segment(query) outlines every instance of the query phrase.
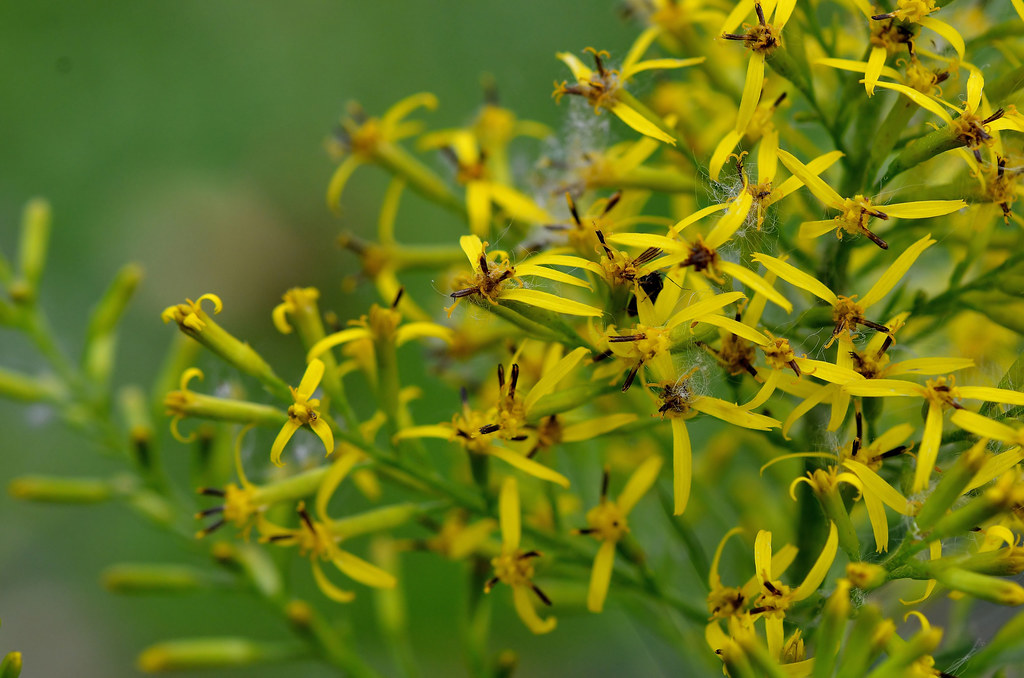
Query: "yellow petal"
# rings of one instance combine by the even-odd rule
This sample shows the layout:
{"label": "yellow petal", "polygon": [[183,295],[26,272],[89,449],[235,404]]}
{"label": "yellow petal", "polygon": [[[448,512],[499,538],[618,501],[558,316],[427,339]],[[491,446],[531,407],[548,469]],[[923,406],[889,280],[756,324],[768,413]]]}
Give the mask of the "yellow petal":
{"label": "yellow petal", "polygon": [[[758,373],[761,375],[768,371],[768,375],[760,389],[750,401],[742,405],[742,409],[750,410],[754,410],[758,408],[766,402],[776,389],[782,373],[777,370],[770,370],[762,368]],[[763,471],[765,467],[760,470]]]}
{"label": "yellow petal", "polygon": [[545,634],[555,629],[557,621],[553,616],[545,620],[540,617],[535,610],[533,602],[530,597],[531,590],[525,585],[515,585],[513,589],[513,602],[518,615],[529,630],[535,634]]}
{"label": "yellow petal", "polygon": [[336,602],[345,603],[350,602],[356,597],[353,592],[342,590],[332,583],[323,572],[318,559],[312,559],[312,569],[315,581],[320,589],[328,598]]}
{"label": "yellow petal", "polygon": [[[742,138],[743,133],[732,129],[723,138],[716,147],[709,162],[709,175],[712,181],[718,182],[721,170],[733,150]],[[677,226],[677,231],[682,229]]]}
{"label": "yellow petal", "polygon": [[656,139],[673,146],[677,143],[675,138],[629,106],[617,100],[610,108],[611,112],[614,114],[630,127],[636,131],[646,136]]}
{"label": "yellow petal", "polygon": [[579,287],[585,288],[589,290],[591,287],[589,283],[566,273],[534,264],[529,263],[516,265],[515,270],[517,276],[531,276],[543,278]]}
{"label": "yellow petal", "polygon": [[743,528],[735,527],[728,531],[719,542],[712,560],[709,572],[709,588],[714,589],[719,588],[723,585],[719,573],[719,567],[723,551],[726,543],[729,538],[743,532]]}
{"label": "yellow petal", "polygon": [[602,611],[609,587],[613,568],[616,545],[616,540],[606,540],[601,545],[596,556],[590,579],[587,600],[587,607],[590,612],[598,613]]}
{"label": "yellow petal", "polygon": [[[960,60],[964,59],[965,47],[964,39],[955,28],[951,25],[929,16],[920,19],[917,23],[937,33],[947,41],[954,48]],[[968,88],[968,105],[970,105],[970,85]],[[976,111],[978,106],[974,105],[971,110]],[[980,87],[978,99],[980,102]]]}
{"label": "yellow petal", "polygon": [[779,259],[764,254],[756,253],[751,256],[754,261],[762,264],[767,269],[793,285],[805,290],[833,305],[838,301],[836,295],[823,283],[797,268]]}
{"label": "yellow petal", "polygon": [[491,215],[491,183],[482,181],[471,181],[465,186],[468,218],[471,232],[475,235],[481,237],[486,237],[490,229]]}
{"label": "yellow petal", "polygon": [[910,359],[890,364],[885,371],[886,376],[892,376],[904,374],[922,374],[926,375],[947,374],[954,371],[970,368],[974,365],[974,361],[968,358],[937,357],[933,358],[924,358]]}
{"label": "yellow petal", "polygon": [[655,455],[647,458],[630,477],[617,499],[616,504],[624,517],[628,515],[639,500],[654,484],[657,480],[662,464],[661,458]]}
{"label": "yellow petal", "polygon": [[544,371],[544,374],[528,393],[523,404],[524,410],[528,416],[530,411],[539,399],[545,395],[553,392],[558,383],[570,373],[589,352],[588,347],[578,347],[563,357],[552,367]]}
{"label": "yellow petal", "polygon": [[853,382],[843,385],[843,389],[854,396],[869,397],[915,396],[924,397],[924,389],[920,385],[907,381],[888,379],[867,379],[861,381]]}
{"label": "yellow petal", "polygon": [[274,465],[279,467],[284,465],[281,461],[281,456],[286,445],[295,432],[300,426],[295,420],[289,419],[284,425],[273,443],[271,453],[271,460]]}
{"label": "yellow petal", "polygon": [[569,315],[600,317],[604,312],[597,308],[551,294],[531,289],[513,289],[501,291],[501,299],[514,301]]}
{"label": "yellow petal", "polygon": [[725,243],[745,221],[752,203],[752,194],[748,191],[743,191],[737,200],[731,201],[726,214],[721,217],[706,239],[706,245],[711,249],[717,249]]}
{"label": "yellow petal", "polygon": [[893,218],[920,219],[946,215],[967,207],[967,203],[962,200],[932,200],[877,206],[878,209]]}
{"label": "yellow petal", "polygon": [[[909,270],[912,265],[925,250],[936,242],[928,234],[903,251],[863,297],[859,301],[861,307],[865,310],[881,300],[890,292]],[[935,202],[959,202],[957,201],[931,201]],[[908,203],[904,206],[911,205],[916,203]]]}
{"label": "yellow petal", "polygon": [[772,581],[772,532],[765,530],[759,530],[756,536],[754,548],[755,575],[761,583]]}
{"label": "yellow petal", "polygon": [[[921,604],[930,597],[935,588],[937,583],[935,579],[930,579],[927,583],[925,590],[922,596],[916,599],[910,600],[898,599],[901,603],[908,606]],[[941,540],[935,540],[929,544],[930,560],[938,560],[941,556]]]}
{"label": "yellow petal", "polygon": [[633,65],[638,63],[649,48],[652,43],[663,30],[661,26],[653,25],[641,33],[633,43],[628,52],[621,65],[621,77],[625,79],[629,78],[628,74]]}
{"label": "yellow petal", "polygon": [[326,454],[325,456],[329,456],[334,450],[335,445],[331,428],[322,418],[319,417],[310,422],[310,426],[314,432],[321,440],[325,446]]}
{"label": "yellow petal", "polygon": [[953,126],[953,119],[946,111],[941,104],[937,103],[934,99],[907,86],[896,83],[892,83],[878,82],[875,86],[899,92],[911,99],[915,104],[941,118],[949,126]]}
{"label": "yellow petal", "polygon": [[855,371],[828,362],[797,357],[796,363],[804,373],[827,382],[837,384],[844,384],[865,378]]}
{"label": "yellow petal", "polygon": [[965,386],[956,388],[962,398],[979,400],[1004,404],[1017,405],[1024,405],[1024,393],[1016,391],[990,387]]}
{"label": "yellow petal", "polygon": [[754,11],[754,0],[741,0],[735,4],[723,23],[719,33],[732,33],[738,28],[745,17]]}
{"label": "yellow petal", "polygon": [[755,110],[760,97],[764,78],[765,57],[760,54],[752,53],[748,62],[745,81],[734,130],[741,135],[745,133]]}
{"label": "yellow petal", "polygon": [[888,527],[888,520],[885,512],[884,505],[878,498],[871,494],[863,494],[863,499],[868,515],[876,545],[876,552],[884,552],[888,551],[889,532]]}
{"label": "yellow petal", "polygon": [[646,60],[635,64],[630,68],[623,67],[621,78],[625,80],[640,72],[656,69],[674,69],[686,67],[703,63],[707,57],[693,57],[691,58],[663,58]]}
{"label": "yellow petal", "polygon": [[637,420],[637,415],[630,413],[617,413],[608,415],[603,415],[596,418],[567,426],[562,429],[561,441],[565,443],[577,442],[591,439],[602,435]]}
{"label": "yellow petal", "polygon": [[556,220],[550,214],[539,206],[526,195],[511,187],[501,184],[490,182],[490,198],[512,217],[517,220],[529,223],[550,223]]}
{"label": "yellow petal", "polygon": [[1024,0],[1010,0],[1013,6],[1022,20],[1024,20]]}
{"label": "yellow petal", "polygon": [[397,582],[394,576],[380,568],[348,552],[338,549],[334,554],[332,562],[339,570],[352,579],[368,586],[379,588],[395,588]]}
{"label": "yellow petal", "polygon": [[764,617],[765,627],[766,643],[770,657],[777,661],[780,659],[782,650],[784,643],[784,625],[782,615],[769,615]]}
{"label": "yellow petal", "polygon": [[729,203],[721,203],[723,204],[713,205],[699,210],[681,220],[674,225],[671,230],[677,234],[689,226],[709,215],[725,209],[729,207]]}
{"label": "yellow petal", "polygon": [[395,334],[395,342],[396,346],[401,346],[414,339],[430,337],[441,339],[450,345],[454,339],[455,334],[452,329],[432,322],[414,322],[404,324],[398,328]]}
{"label": "yellow petal", "polygon": [[[803,181],[797,176],[791,176],[773,189],[768,198],[762,201],[761,205],[764,209],[804,186]],[[844,155],[841,151],[833,151],[817,157],[809,162],[804,166],[806,170],[814,175],[818,175],[830,167]]]}
{"label": "yellow petal", "polygon": [[929,403],[921,444],[918,451],[918,456],[912,488],[912,492],[916,494],[927,489],[933,469],[937,460],[941,439],[943,424],[941,406],[935,403]]}
{"label": "yellow petal", "polygon": [[780,422],[770,417],[749,411],[735,404],[709,396],[701,396],[692,403],[693,409],[703,413],[742,427],[755,430],[768,430],[780,427]]}
{"label": "yellow petal", "polygon": [[404,428],[394,435],[394,440],[400,440],[418,438],[432,438],[451,439],[453,430],[450,424],[441,424],[439,425],[429,425]]}
{"label": "yellow petal", "polygon": [[837,222],[833,219],[826,219],[804,222],[801,223],[798,231],[799,238],[813,239],[826,234],[838,228]]}
{"label": "yellow petal", "polygon": [[673,436],[673,469],[674,515],[682,515],[688,503],[692,473],[692,452],[687,428],[683,419],[676,417],[671,420]]}
{"label": "yellow petal", "polygon": [[795,176],[821,201],[827,206],[837,209],[842,209],[844,202],[842,197],[813,171],[788,152],[780,149],[778,153],[780,160],[787,169]]}
{"label": "yellow petal", "polygon": [[349,155],[336,170],[332,176],[327,189],[326,200],[328,208],[337,214],[340,210],[340,200],[345,186],[354,171],[363,161],[358,157],[354,155]]}
{"label": "yellow petal", "polygon": [[620,233],[605,236],[607,242],[620,246],[643,248],[655,247],[660,248],[668,252],[688,252],[686,243],[681,240],[655,234],[645,233]]}
{"label": "yellow petal", "polygon": [[761,333],[748,325],[729,317],[712,314],[707,314],[698,318],[695,322],[710,324],[725,329],[734,334],[750,341],[760,346],[766,346],[770,341]]}
{"label": "yellow petal", "polygon": [[323,376],[325,369],[324,363],[318,359],[313,359],[308,364],[302,379],[296,390],[296,402],[303,402],[308,401],[315,391],[319,384]]}
{"label": "yellow petal", "polygon": [[460,237],[460,246],[474,270],[479,270],[479,261],[480,257],[484,252],[484,245],[480,238],[476,235],[464,235]]}
{"label": "yellow petal", "polygon": [[487,453],[500,459],[526,473],[545,481],[553,482],[565,488],[570,487],[570,481],[563,475],[523,455],[498,446],[492,446]]}
{"label": "yellow petal", "polygon": [[863,483],[863,491],[865,495],[869,494],[875,497],[902,515],[912,515],[913,512],[908,505],[908,499],[867,466],[852,459],[849,459],[843,462],[844,466],[852,471]]}
{"label": "yellow petal", "polygon": [[827,574],[834,560],[838,546],[838,533],[834,522],[830,522],[829,533],[825,544],[821,553],[805,579],[797,589],[792,592],[792,601],[804,600],[815,592]]}
{"label": "yellow petal", "polygon": [[308,362],[312,362],[331,348],[359,339],[365,339],[371,337],[370,331],[366,328],[362,327],[353,327],[329,335],[320,340],[313,345],[308,352],[306,358]]}
{"label": "yellow petal", "polygon": [[518,548],[521,540],[521,524],[520,503],[517,482],[514,476],[507,476],[503,482],[499,497],[499,518],[502,537],[502,547],[505,552],[512,552]]}
{"label": "yellow petal", "polygon": [[691,304],[671,317],[666,324],[666,329],[670,329],[682,323],[695,320],[704,315],[711,314],[746,296],[739,292],[731,292],[729,293],[717,294],[697,302]]}
{"label": "yellow petal", "polygon": [[416,109],[422,107],[432,111],[438,107],[438,101],[435,95],[428,92],[421,92],[409,96],[401,100],[392,106],[381,118],[381,125],[386,131],[392,129],[396,126],[408,115]]}
{"label": "yellow petal", "polygon": [[1024,458],[1024,447],[1016,446],[1004,452],[989,458],[979,470],[965,489],[964,493],[982,486],[1001,475],[1015,466]]}
{"label": "yellow petal", "polygon": [[272,310],[272,320],[275,327],[283,334],[290,334],[293,330],[287,320],[287,314],[290,308],[289,303],[280,303]]}
{"label": "yellow petal", "polygon": [[327,506],[337,487],[348,474],[355,464],[359,461],[360,455],[350,450],[340,455],[337,461],[332,464],[316,493],[315,504],[316,514],[324,521],[328,521]]}
{"label": "yellow petal", "polygon": [[[864,84],[868,96],[873,96],[876,84],[885,65],[887,51],[885,47],[873,46],[870,52],[866,68],[863,72],[865,73]],[[897,75],[896,79],[902,79]]]}
{"label": "yellow petal", "polygon": [[773,17],[772,24],[777,31],[781,31],[788,21],[795,7],[797,0],[778,0]]}
{"label": "yellow petal", "polygon": [[562,266],[585,269],[600,275],[604,275],[604,269],[598,263],[576,256],[560,254],[543,253],[531,257],[518,266],[526,264],[533,264],[547,266]]}
{"label": "yellow petal", "polygon": [[956,410],[951,418],[951,422],[961,428],[977,435],[1005,442],[1015,442],[1024,438],[1024,430],[1018,431],[1011,427],[978,414],[967,410]]}
{"label": "yellow petal", "polygon": [[762,136],[761,140],[758,146],[758,165],[757,169],[758,175],[758,182],[762,184],[774,182],[778,163],[779,133],[777,129],[773,128]]}
{"label": "yellow petal", "polygon": [[563,52],[558,52],[555,56],[568,66],[574,77],[581,82],[589,80],[593,72],[577,57],[571,53]]}
{"label": "yellow petal", "polygon": [[726,261],[721,261],[719,265],[720,270],[737,280],[747,287],[784,309],[788,313],[792,311],[792,304],[760,276],[741,265]]}

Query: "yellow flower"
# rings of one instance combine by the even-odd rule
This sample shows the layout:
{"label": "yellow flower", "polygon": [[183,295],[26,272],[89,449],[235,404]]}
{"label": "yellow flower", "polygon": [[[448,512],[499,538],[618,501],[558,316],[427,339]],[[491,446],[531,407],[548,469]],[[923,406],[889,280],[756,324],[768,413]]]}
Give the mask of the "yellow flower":
{"label": "yellow flower", "polygon": [[554,630],[557,622],[553,616],[543,620],[538,614],[530,597],[530,590],[547,606],[551,605],[550,599],[533,583],[534,571],[533,561],[543,554],[534,550],[524,552],[521,548],[521,523],[520,500],[515,477],[508,476],[503,482],[499,497],[499,519],[502,536],[501,553],[491,560],[496,575],[485,584],[485,592],[489,593],[497,582],[503,582],[513,589],[513,602],[518,615],[529,630],[536,634],[543,634]]}
{"label": "yellow flower", "polygon": [[345,454],[339,457],[323,478],[315,497],[315,509],[319,520],[314,519],[305,508],[304,502],[300,502],[297,509],[301,524],[296,528],[287,528],[274,524],[261,515],[259,519],[260,541],[272,543],[279,546],[298,546],[300,554],[310,558],[314,578],[321,591],[329,598],[337,602],[349,602],[355,597],[354,593],[340,589],[326,576],[321,567],[321,561],[328,561],[347,576],[365,585],[377,588],[394,588],[397,582],[391,574],[364,560],[342,549],[338,545],[344,535],[338,533],[327,513],[327,506],[336,489],[358,460],[354,455]]}
{"label": "yellow flower", "polygon": [[[562,359],[560,368],[548,373],[548,377],[541,379],[528,394],[525,403],[516,399],[519,373],[518,364],[513,364],[510,373],[510,379],[506,382],[504,365],[498,367],[499,400],[497,405],[485,411],[474,410],[470,407],[467,394],[463,391],[462,411],[453,416],[452,421],[436,425],[414,426],[404,428],[395,435],[396,440],[427,437],[458,441],[469,453],[493,456],[530,475],[569,488],[569,480],[563,475],[532,459],[528,456],[502,446],[492,444],[488,434],[501,431],[502,437],[514,441],[527,440],[526,436],[519,429],[526,426],[526,415],[542,394],[549,392],[582,357],[588,349],[580,348]],[[616,418],[616,426],[627,422]]]}
{"label": "yellow flower", "polygon": [[509,217],[522,222],[533,224],[549,223],[555,219],[533,200],[507,183],[492,176],[484,149],[472,133],[466,129],[434,133],[422,138],[420,148],[442,147],[449,150],[457,166],[456,180],[465,187],[465,195],[470,231],[480,237],[486,237],[491,230],[493,205],[500,207]]}
{"label": "yellow flower", "polygon": [[329,425],[321,416],[319,409],[321,401],[312,398],[323,376],[325,368],[323,361],[315,359],[309,363],[298,388],[290,387],[294,403],[288,407],[288,419],[273,443],[271,454],[271,462],[278,466],[283,466],[281,455],[286,444],[298,429],[304,425],[308,425],[324,444],[328,456],[334,451],[333,434]]}
{"label": "yellow flower", "polygon": [[769,652],[776,661],[781,658],[784,640],[784,628],[783,621],[786,613],[793,604],[803,600],[815,593],[830,569],[838,549],[838,535],[835,523],[830,522],[828,536],[821,552],[802,583],[794,589],[784,584],[773,576],[772,535],[770,531],[760,530],[755,540],[754,553],[755,571],[762,588],[760,596],[756,599],[750,613],[764,616],[766,637]]}
{"label": "yellow flower", "polygon": [[[907,381],[888,379],[863,380],[847,384],[841,387],[852,395],[871,397],[920,397],[927,401],[928,408],[911,491],[917,493],[926,490],[938,456],[943,426],[943,411],[948,408],[962,410],[961,399],[974,399],[990,402],[1024,406],[1024,393],[998,388],[974,386],[955,386],[955,379],[951,376],[947,379],[943,377],[927,381],[924,386]],[[957,425],[966,420],[962,417],[957,419]],[[978,425],[972,417],[969,425]]]}
{"label": "yellow flower", "polygon": [[868,227],[873,218],[888,220],[892,218],[919,219],[941,216],[955,212],[967,206],[963,200],[934,200],[882,205],[876,205],[870,199],[858,194],[853,198],[844,198],[790,153],[780,150],[779,158],[791,173],[799,178],[818,199],[828,207],[842,213],[833,219],[805,222],[800,226],[799,236],[805,238],[816,238],[830,231],[835,231],[837,238],[842,239],[844,232],[854,235],[864,235],[881,248],[888,249],[888,244]]}
{"label": "yellow flower", "polygon": [[364,163],[378,164],[406,181],[413,189],[445,206],[462,209],[457,200],[442,180],[396,142],[420,133],[423,124],[404,120],[410,113],[421,107],[433,110],[439,105],[434,94],[424,92],[410,96],[398,102],[379,118],[368,117],[357,104],[350,106],[350,116],[341,121],[337,143],[332,149],[333,153],[344,158],[331,178],[327,191],[327,204],[330,209],[337,211],[344,188],[355,169]]}
{"label": "yellow flower", "polygon": [[[747,68],[744,86],[733,133],[727,136],[716,152],[719,156],[727,144],[731,143],[725,153],[732,149],[746,131],[754,115],[755,109],[760,98],[763,83],[766,57],[781,45],[781,32],[788,21],[796,5],[796,0],[778,0],[774,5],[772,16],[772,23],[768,23],[760,2],[738,2],[723,24],[722,29],[722,37],[728,40],[741,41],[752,52]],[[752,8],[756,12],[758,23],[748,27],[743,34],[732,33]]]}
{"label": "yellow flower", "polygon": [[847,296],[838,295],[817,279],[780,259],[763,254],[754,254],[752,258],[786,281],[813,294],[832,306],[834,329],[826,348],[837,338],[846,343],[851,343],[857,326],[861,325],[887,334],[891,331],[885,326],[867,319],[865,315],[868,309],[886,297],[907,272],[920,255],[935,242],[928,234],[902,252],[861,299],[857,301],[857,295]]}
{"label": "yellow flower", "polygon": [[202,301],[209,300],[213,305],[214,314],[220,313],[223,307],[221,299],[215,294],[209,293],[201,296],[195,302],[187,298],[184,304],[178,304],[167,307],[161,314],[163,322],[175,321],[184,333],[194,337],[205,329],[209,321],[209,317],[202,308]]}
{"label": "yellow flower", "polygon": [[579,534],[589,535],[602,542],[595,559],[590,581],[587,602],[588,610],[597,613],[602,611],[609,587],[612,574],[617,543],[629,530],[627,516],[639,500],[656,482],[662,463],[660,457],[650,457],[630,476],[617,501],[607,500],[608,470],[605,469],[601,492],[600,503],[589,511],[586,516],[588,527],[578,530]]}
{"label": "yellow flower", "polygon": [[558,100],[566,93],[585,97],[599,115],[601,108],[609,110],[637,132],[672,145],[676,145],[675,135],[662,119],[628,93],[623,86],[634,74],[647,70],[657,69],[680,68],[702,63],[706,57],[686,59],[666,58],[641,61],[642,56],[657,36],[657,31],[645,31],[631,47],[621,67],[621,71],[607,68],[603,62],[610,54],[588,47],[585,51],[593,54],[596,70],[592,70],[586,66],[574,55],[562,51],[556,55],[569,67],[577,82],[571,85],[564,82],[556,84],[554,95]]}
{"label": "yellow flower", "polygon": [[[976,162],[981,163],[980,147],[998,144],[998,131],[1010,130],[1024,133],[1024,117],[1012,106],[1008,109],[1000,108],[993,112],[984,94],[984,78],[980,70],[969,65],[970,72],[967,83],[966,99],[962,108],[954,106],[939,98],[921,93],[907,86],[896,83],[877,83],[877,86],[899,92],[910,99],[919,106],[939,117],[971,151]],[[943,107],[947,107],[960,115],[954,119]],[[976,173],[979,169],[967,159]]]}
{"label": "yellow flower", "polygon": [[501,261],[493,261],[486,255],[487,244],[474,235],[460,237],[460,244],[472,266],[472,273],[459,279],[456,284],[458,288],[449,295],[456,301],[447,309],[449,316],[463,298],[474,297],[495,305],[501,300],[518,302],[523,304],[570,315],[599,317],[603,314],[600,309],[566,298],[537,290],[524,288],[519,276],[531,276],[540,277],[576,286],[589,287],[587,283],[565,273],[526,261],[514,266],[505,256]]}

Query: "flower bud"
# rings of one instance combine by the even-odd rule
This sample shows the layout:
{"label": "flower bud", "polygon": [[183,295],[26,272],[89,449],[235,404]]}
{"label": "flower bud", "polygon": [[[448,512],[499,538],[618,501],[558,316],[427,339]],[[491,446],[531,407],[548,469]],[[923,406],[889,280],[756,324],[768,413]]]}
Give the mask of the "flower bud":
{"label": "flower bud", "polygon": [[83,478],[65,478],[46,476],[24,476],[12,480],[8,488],[9,492],[14,498],[31,501],[55,503],[85,504],[98,503],[108,500],[113,497],[113,488],[110,480]]}
{"label": "flower bud", "polygon": [[1014,606],[1024,604],[1024,588],[1012,581],[962,569],[958,567],[948,567],[939,569],[932,573],[935,579],[950,589],[963,592],[998,604]]}
{"label": "flower bud", "polygon": [[23,213],[18,262],[20,277],[11,285],[10,292],[13,301],[24,303],[33,301],[37,295],[38,286],[45,264],[51,228],[51,212],[49,203],[42,198],[32,199],[26,206]]}
{"label": "flower bud", "polygon": [[105,385],[113,368],[116,343],[116,329],[125,309],[142,277],[142,270],[137,264],[129,264],[121,269],[93,311],[86,337],[82,363],[85,374],[92,382]]}
{"label": "flower bud", "polygon": [[210,582],[207,574],[195,568],[186,566],[160,563],[144,564],[125,563],[112,566],[106,569],[102,575],[103,586],[111,592],[125,594],[172,593],[193,591],[207,586]]}
{"label": "flower bud", "polygon": [[0,678],[19,678],[22,667],[22,657],[21,652],[13,651],[6,655],[0,664]]}
{"label": "flower bud", "polygon": [[240,667],[287,660],[301,656],[304,648],[296,643],[279,643],[257,642],[249,639],[232,637],[217,638],[197,638],[166,641],[149,647],[140,654],[137,664],[141,671],[151,673],[203,669]]}
{"label": "flower bud", "polygon": [[8,370],[0,368],[0,397],[28,402],[38,402],[42,401],[57,402],[63,398],[63,389],[59,384],[46,378],[31,377]]}

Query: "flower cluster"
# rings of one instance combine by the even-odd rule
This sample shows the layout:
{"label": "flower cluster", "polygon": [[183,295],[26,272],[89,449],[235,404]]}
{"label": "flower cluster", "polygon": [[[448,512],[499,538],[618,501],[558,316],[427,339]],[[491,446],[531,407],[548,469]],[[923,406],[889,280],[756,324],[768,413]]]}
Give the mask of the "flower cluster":
{"label": "flower cluster", "polygon": [[[558,133],[498,105],[494,92],[466,127],[431,130],[408,116],[439,103],[431,93],[414,94],[375,118],[353,105],[332,145],[340,164],[327,186],[327,203],[337,211],[353,169],[370,164],[392,175],[376,237],[347,231],[340,237],[381,299],[345,325],[321,310],[318,289],[290,289],[267,317],[306,360],[298,385],[211,316],[230,319],[230,305],[209,293],[164,310],[189,341],[170,362],[164,383],[180,383],[162,398],[175,438],[197,449],[201,495],[222,503],[198,507],[210,553],[274,601],[285,600],[273,546],[310,560],[313,581],[328,600],[345,604],[357,595],[327,576],[325,562],[379,597],[382,629],[403,655],[409,651],[403,590],[430,585],[400,571],[407,551],[427,551],[468,563],[467,654],[478,675],[507,675],[508,659],[489,657],[490,609],[504,599],[479,595],[505,583],[518,618],[534,634],[555,633],[574,623],[572,612],[641,602],[649,612],[637,616],[688,657],[696,641],[707,648],[701,667],[733,676],[972,676],[1013,662],[1023,617],[1015,617],[970,658],[961,622],[976,601],[1022,606],[1024,471],[1024,221],[1018,212],[1024,119],[1016,107],[1024,80],[1024,4],[903,0],[886,3],[778,0],[637,0],[626,3],[640,35],[619,64],[600,48],[558,54],[573,80],[556,82],[554,98],[578,103],[586,116],[614,115],[610,137],[583,152],[574,127]],[[399,200],[406,187],[441,206],[464,231],[457,243],[403,244]],[[0,370],[0,393],[30,400],[89,403],[93,393],[74,370],[56,384]],[[0,266],[11,299],[0,304],[0,322],[37,333],[32,247],[19,272]],[[359,675],[374,675],[361,658],[330,648],[332,628],[309,609],[289,607],[289,618],[331,663]],[[213,395],[188,389],[200,372],[197,345],[238,373]],[[954,641],[941,650],[942,631],[927,620],[939,591],[964,606],[945,618]],[[109,492],[141,505],[140,486],[158,497],[165,478]],[[243,435],[258,451],[259,477],[243,469]],[[163,667],[169,649],[158,645],[142,665]],[[433,272],[434,286],[415,283],[414,268]],[[366,560],[356,537],[374,535]],[[179,428],[192,419],[202,422],[186,437]],[[28,482],[17,493],[47,493]]]}

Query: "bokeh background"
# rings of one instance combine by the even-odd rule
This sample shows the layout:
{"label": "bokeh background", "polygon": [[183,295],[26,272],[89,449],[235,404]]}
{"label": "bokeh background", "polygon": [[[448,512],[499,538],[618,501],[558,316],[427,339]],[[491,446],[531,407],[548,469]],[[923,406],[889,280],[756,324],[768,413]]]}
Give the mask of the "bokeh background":
{"label": "bokeh background", "polygon": [[[406,94],[429,89],[442,101],[439,111],[423,116],[433,128],[468,122],[481,100],[480,76],[493,73],[504,103],[526,117],[561,126],[567,112],[551,100],[552,81],[568,75],[553,53],[596,45],[622,55],[636,33],[613,2],[524,0],[334,2],[246,0],[151,2],[116,0],[105,2],[0,2],[0,248],[12,254],[22,207],[34,195],[50,199],[56,220],[42,297],[67,351],[77,353],[90,308],[121,264],[140,262],[147,276],[124,322],[117,382],[149,383],[174,332],[158,320],[163,306],[214,290],[230,310],[225,324],[298,376],[301,358],[275,333],[269,315],[284,289],[311,284],[323,290],[323,305],[346,318],[359,314],[370,297],[365,288],[347,296],[339,284],[355,263],[333,244],[341,228],[372,233],[386,177],[375,169],[362,169],[347,187],[342,218],[329,214],[322,196],[333,168],[323,143],[350,98],[377,114]],[[16,503],[3,492],[0,498],[0,652],[22,650],[28,678],[135,676],[135,654],[152,642],[180,636],[235,634],[272,639],[287,633],[279,622],[243,595],[135,599],[108,595],[98,583],[101,569],[118,561],[189,560],[176,545],[115,505],[79,508]],[[614,608],[598,619],[578,619],[545,638],[531,638],[502,604],[498,623],[508,648],[526,649],[521,675],[658,675],[659,667],[681,660]],[[50,411],[0,402],[0,485],[23,473],[96,474],[114,467],[61,427]],[[461,598],[457,569],[427,556],[407,562],[404,568],[420,582],[409,590],[415,645],[428,676],[462,673],[461,653],[450,646]],[[423,239],[459,228],[450,216],[406,194],[398,228]],[[43,366],[21,338],[6,330],[0,333],[0,365],[37,373]],[[348,610],[368,655],[385,652],[357,622],[371,612],[368,594]],[[284,668],[240,671],[240,675],[280,676]],[[291,675],[327,675],[312,662]]]}

